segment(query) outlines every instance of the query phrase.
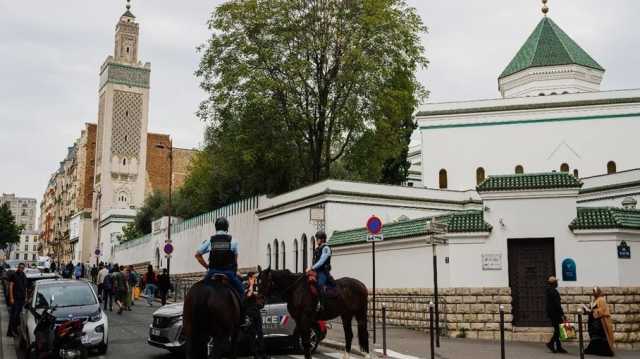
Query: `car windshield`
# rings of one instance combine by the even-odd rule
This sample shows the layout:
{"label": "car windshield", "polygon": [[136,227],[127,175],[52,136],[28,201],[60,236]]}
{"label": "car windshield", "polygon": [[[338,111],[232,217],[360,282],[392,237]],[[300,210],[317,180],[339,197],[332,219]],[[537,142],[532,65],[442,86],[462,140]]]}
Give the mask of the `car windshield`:
{"label": "car windshield", "polygon": [[15,269],[21,261],[17,260],[7,260],[6,263],[9,267],[10,268]]}
{"label": "car windshield", "polygon": [[71,283],[58,282],[58,283],[45,284],[38,286],[36,300],[36,308],[43,308],[50,307],[52,304],[57,307],[61,307],[80,306],[96,304],[96,299],[89,285],[83,282]]}

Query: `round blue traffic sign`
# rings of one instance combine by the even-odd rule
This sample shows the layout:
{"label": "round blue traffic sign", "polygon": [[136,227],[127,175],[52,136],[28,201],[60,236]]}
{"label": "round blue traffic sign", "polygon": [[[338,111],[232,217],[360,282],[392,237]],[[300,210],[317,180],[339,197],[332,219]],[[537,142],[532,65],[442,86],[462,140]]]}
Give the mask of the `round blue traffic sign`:
{"label": "round blue traffic sign", "polygon": [[372,215],[367,221],[366,226],[369,233],[374,235],[379,234],[382,230],[383,225],[381,220],[378,216]]}
{"label": "round blue traffic sign", "polygon": [[170,243],[166,243],[164,246],[164,253],[168,255],[172,254],[172,253],[174,249],[172,244]]}

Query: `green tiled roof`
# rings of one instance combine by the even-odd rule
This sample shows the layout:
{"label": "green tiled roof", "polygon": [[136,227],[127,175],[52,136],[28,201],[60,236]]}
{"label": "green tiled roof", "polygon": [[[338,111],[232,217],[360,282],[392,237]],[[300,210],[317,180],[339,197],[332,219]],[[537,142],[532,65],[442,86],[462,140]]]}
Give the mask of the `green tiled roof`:
{"label": "green tiled roof", "polygon": [[502,78],[532,67],[552,66],[574,64],[580,65],[604,71],[602,67],[574,41],[556,24],[548,17],[544,17],[540,22],[513,59],[504,70],[499,78]]}
{"label": "green tiled roof", "polygon": [[636,209],[629,209],[606,207],[579,207],[577,210],[577,217],[570,223],[569,228],[573,230],[590,229],[631,229],[640,230],[640,210]]}
{"label": "green tiled roof", "polygon": [[583,185],[578,179],[569,173],[559,172],[552,172],[550,173],[516,174],[510,175],[490,176],[477,186],[477,192],[492,191],[527,190],[550,189],[575,188],[579,188]]}
{"label": "green tiled roof", "polygon": [[[468,211],[462,211],[435,217],[440,222],[444,223],[448,225],[448,232],[453,233],[476,232],[489,232],[493,228],[483,220],[483,213],[479,210],[470,210]],[[425,235],[429,233],[428,228],[429,223],[434,217],[424,217],[415,219],[386,224],[383,228],[382,232],[385,241],[390,240]],[[366,243],[367,230],[364,227],[350,230],[333,232],[329,242],[333,246],[338,246]]]}

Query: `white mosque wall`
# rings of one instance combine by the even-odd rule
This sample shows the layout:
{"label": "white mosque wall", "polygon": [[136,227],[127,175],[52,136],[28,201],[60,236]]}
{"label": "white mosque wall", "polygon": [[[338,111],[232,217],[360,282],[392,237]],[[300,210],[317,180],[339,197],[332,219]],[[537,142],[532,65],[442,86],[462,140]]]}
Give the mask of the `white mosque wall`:
{"label": "white mosque wall", "polygon": [[[593,176],[607,172],[607,163],[614,160],[618,171],[640,167],[637,151],[638,140],[636,134],[640,132],[640,105],[636,104],[605,105],[582,107],[566,107],[549,110],[529,110],[418,117],[422,138],[422,162],[423,184],[430,188],[439,188],[439,170],[447,170],[448,189],[467,189],[476,187],[476,168],[483,167],[486,175],[511,174],[517,165],[523,165],[525,173],[559,171],[561,164],[568,163],[571,172],[577,168],[580,177]],[[439,110],[512,105],[566,101],[612,99],[609,93],[560,95],[541,98],[512,99],[432,105],[425,110]],[[640,91],[630,91],[631,94],[639,95]]]}
{"label": "white mosque wall", "polygon": [[[214,223],[216,218],[224,216],[228,219],[230,226],[230,232],[234,239],[238,241],[240,253],[239,264],[241,268],[254,266],[257,261],[257,249],[254,241],[258,238],[258,222],[255,212],[258,206],[259,199],[256,197],[237,202],[208,213],[187,220],[173,226],[171,239],[174,249],[171,259],[171,273],[188,273],[205,271],[194,259],[195,253],[203,241],[208,240],[215,232]],[[123,243],[116,247],[112,261],[121,264],[132,264],[149,262],[158,268],[165,268],[167,263],[163,250],[167,236],[166,224],[150,234],[132,241]]]}

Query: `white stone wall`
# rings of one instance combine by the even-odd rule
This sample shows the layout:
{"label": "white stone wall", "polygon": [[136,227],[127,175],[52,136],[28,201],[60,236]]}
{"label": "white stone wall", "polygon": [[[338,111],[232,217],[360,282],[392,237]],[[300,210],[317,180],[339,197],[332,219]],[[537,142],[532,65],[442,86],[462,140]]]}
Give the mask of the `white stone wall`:
{"label": "white stone wall", "polygon": [[[448,176],[448,189],[467,189],[476,187],[476,168],[483,167],[487,176],[514,173],[516,165],[523,165],[525,173],[559,171],[561,163],[567,163],[572,171],[577,168],[580,177],[590,176],[606,173],[608,161],[616,161],[618,171],[640,167],[640,161],[637,155],[637,135],[640,131],[640,104],[624,104],[515,111],[481,112],[456,115],[417,116],[422,138],[422,162],[423,184],[430,188],[438,188],[438,174],[441,169],[446,169]],[[640,96],[640,90],[629,91],[589,93],[539,97],[426,105],[422,110],[433,111],[513,105],[540,104],[585,100],[614,100],[619,98]],[[613,117],[588,119],[593,116],[620,116],[624,117]],[[555,121],[568,118],[575,119],[570,121]],[[529,121],[549,121],[533,123]]]}

